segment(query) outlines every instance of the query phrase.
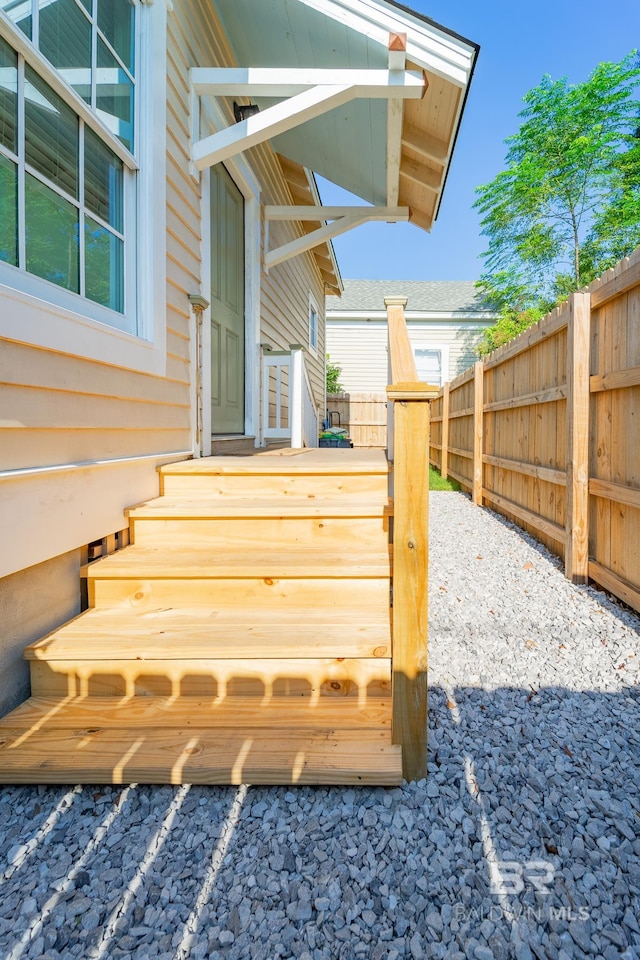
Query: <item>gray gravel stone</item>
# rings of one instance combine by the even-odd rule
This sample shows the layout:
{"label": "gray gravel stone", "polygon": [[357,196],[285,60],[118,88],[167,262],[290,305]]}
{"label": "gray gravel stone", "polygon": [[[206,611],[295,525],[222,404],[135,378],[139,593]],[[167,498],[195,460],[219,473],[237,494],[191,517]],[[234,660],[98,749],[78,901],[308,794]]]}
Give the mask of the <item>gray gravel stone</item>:
{"label": "gray gravel stone", "polygon": [[[459,493],[431,495],[429,771],[428,779],[398,788],[317,788],[9,787],[0,789],[0,958],[8,957],[24,937],[23,960],[86,960],[100,950],[102,957],[138,960],[408,960],[578,960],[585,958],[640,960],[640,823],[636,811],[640,787],[639,675],[627,666],[640,658],[638,617],[591,587],[575,587],[564,578],[560,562],[529,537]],[[491,887],[497,876],[511,883],[502,894]]]}
{"label": "gray gravel stone", "polygon": [[574,941],[584,952],[588,952],[590,948],[590,944],[592,924],[590,920],[574,919],[569,924],[569,932]]}

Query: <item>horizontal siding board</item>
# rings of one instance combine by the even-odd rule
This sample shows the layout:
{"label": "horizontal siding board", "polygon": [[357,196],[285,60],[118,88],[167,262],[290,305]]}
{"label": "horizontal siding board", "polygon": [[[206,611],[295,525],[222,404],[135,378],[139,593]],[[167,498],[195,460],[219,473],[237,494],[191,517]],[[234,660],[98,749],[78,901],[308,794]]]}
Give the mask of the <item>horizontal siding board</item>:
{"label": "horizontal siding board", "polygon": [[176,329],[182,325],[190,323],[190,305],[185,291],[181,288],[176,287],[174,283],[168,280],[166,285],[167,311],[168,323],[171,329]]}
{"label": "horizontal siding board", "polygon": [[[119,370],[79,358],[34,348],[13,342],[3,341],[0,350],[0,385],[23,386],[45,391],[67,391],[84,397],[83,402],[88,402],[90,395],[117,398],[121,401],[134,401],[185,405],[189,403],[188,387],[159,378],[126,370]],[[40,394],[44,403],[46,399]]]}
{"label": "horizontal siding board", "polygon": [[0,425],[8,429],[79,428],[135,430],[158,427],[179,429],[188,423],[188,406],[169,405],[165,403],[124,401],[117,398],[82,395],[81,401],[77,393],[34,388],[27,386],[5,385],[0,396]]}
{"label": "horizontal siding board", "polygon": [[168,354],[166,365],[166,379],[181,383],[188,385],[189,381],[190,368],[188,363],[181,357],[176,357]]}
{"label": "horizontal siding board", "polygon": [[[167,153],[174,161],[178,165],[184,162],[189,163],[188,135],[178,130],[169,130],[167,137]],[[169,111],[169,119],[175,123],[172,111]]]}
{"label": "horizontal siding board", "polygon": [[[200,215],[200,190],[198,181],[189,176],[184,176],[174,157],[168,152],[167,157],[167,195],[170,203],[187,221],[192,220],[199,223]],[[183,205],[186,209],[185,213],[181,212]],[[175,196],[171,193],[173,189]]]}
{"label": "horizontal siding board", "polygon": [[36,468],[97,460],[105,460],[130,457],[147,456],[165,451],[184,450],[190,447],[190,435],[187,429],[166,429],[163,425],[136,430],[105,429],[98,431],[92,427],[81,429],[53,428],[33,429],[0,429],[0,470],[15,470],[27,468]]}
{"label": "horizontal siding board", "polygon": [[200,256],[201,232],[197,224],[183,217],[180,211],[175,209],[171,204],[167,204],[167,218],[168,228],[185,247],[195,255]]}
{"label": "horizontal siding board", "polygon": [[190,274],[184,267],[180,260],[168,253],[167,256],[167,279],[178,289],[183,291],[186,297],[190,293],[198,293],[200,288],[199,274],[194,273]]}

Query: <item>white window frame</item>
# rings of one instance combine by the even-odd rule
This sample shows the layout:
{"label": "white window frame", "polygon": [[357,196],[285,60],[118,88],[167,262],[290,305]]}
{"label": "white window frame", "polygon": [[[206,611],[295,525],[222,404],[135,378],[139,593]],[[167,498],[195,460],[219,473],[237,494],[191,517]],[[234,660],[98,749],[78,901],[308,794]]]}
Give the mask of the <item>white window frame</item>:
{"label": "white window frame", "polygon": [[[319,343],[319,338],[320,316],[317,303],[313,295],[309,293],[308,328],[308,334],[309,348],[311,353],[314,357],[318,357]],[[312,318],[315,314],[315,345],[312,338],[313,328]]]}
{"label": "white window frame", "polygon": [[449,379],[449,344],[423,342],[417,343],[413,342],[412,345],[414,357],[417,367],[417,354],[419,351],[440,352],[440,382],[439,386],[443,386]]}
{"label": "white window frame", "polygon": [[[145,4],[137,2],[136,32],[135,153],[131,154],[7,16],[0,10],[0,35],[123,161],[125,181],[137,177],[137,188],[125,193],[125,316],[9,264],[0,263],[0,337],[144,372],[161,374],[166,371],[166,315],[165,300],[166,218],[165,140],[166,120],[166,3]],[[135,324],[135,334],[121,327]]]}

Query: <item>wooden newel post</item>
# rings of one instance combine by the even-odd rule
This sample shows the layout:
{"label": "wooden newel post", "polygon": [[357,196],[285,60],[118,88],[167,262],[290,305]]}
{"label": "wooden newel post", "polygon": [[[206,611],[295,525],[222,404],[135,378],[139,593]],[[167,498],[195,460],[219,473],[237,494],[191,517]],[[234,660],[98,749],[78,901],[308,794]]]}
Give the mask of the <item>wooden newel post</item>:
{"label": "wooden newel post", "polygon": [[565,516],[565,575],[575,583],[586,584],[588,580],[589,556],[589,491],[590,367],[590,294],[576,293],[571,297],[569,319],[567,331],[567,359],[568,379],[567,406],[567,478]]}
{"label": "wooden newel post", "polygon": [[427,401],[394,398],[395,424],[394,499],[392,692],[393,698],[393,741],[402,745],[404,777],[409,781],[426,777],[427,759],[427,705],[428,619],[427,593],[428,575],[428,459],[421,438],[429,435],[429,405]]}
{"label": "wooden newel post", "polygon": [[394,529],[393,538],[393,604],[392,613],[393,641],[392,658],[393,742],[402,745],[404,777],[408,780],[423,779],[427,771],[428,559],[429,437],[429,401],[438,391],[418,381],[404,316],[405,299],[391,298],[385,301],[388,315],[391,368],[391,384],[387,389],[389,401],[393,406],[394,435],[393,450]]}

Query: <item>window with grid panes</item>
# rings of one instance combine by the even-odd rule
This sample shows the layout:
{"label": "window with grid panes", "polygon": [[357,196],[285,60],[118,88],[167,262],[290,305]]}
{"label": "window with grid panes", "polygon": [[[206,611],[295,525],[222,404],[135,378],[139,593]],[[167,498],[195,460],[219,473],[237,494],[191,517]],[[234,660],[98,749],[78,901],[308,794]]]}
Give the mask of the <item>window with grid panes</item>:
{"label": "window with grid panes", "polygon": [[[25,58],[12,46],[10,36],[0,36],[0,260],[96,303],[118,314],[125,314],[127,284],[135,284],[135,276],[127,276],[126,238],[127,206],[135,208],[135,171],[126,166],[100,132],[103,126],[131,153],[134,148],[134,60],[135,6],[127,0],[0,0],[0,8],[22,31],[68,85],[83,100],[100,121],[92,129],[74,109],[74,98],[61,96],[39,75],[39,57]],[[135,331],[135,317],[127,324],[114,318],[114,325]],[[135,267],[135,260],[130,257],[129,274]]]}

